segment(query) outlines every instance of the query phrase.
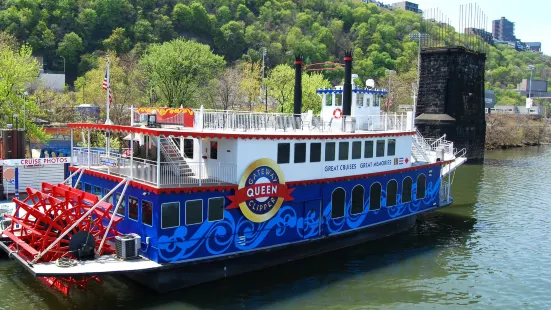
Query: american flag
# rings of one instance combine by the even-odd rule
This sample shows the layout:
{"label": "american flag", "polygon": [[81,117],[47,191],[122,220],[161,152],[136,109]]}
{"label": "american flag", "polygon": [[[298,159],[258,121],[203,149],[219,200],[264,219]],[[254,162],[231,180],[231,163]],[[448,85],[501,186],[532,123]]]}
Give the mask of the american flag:
{"label": "american flag", "polygon": [[105,74],[102,85],[102,88],[103,90],[108,92],[109,96],[109,103],[111,106],[113,99],[110,82],[109,73],[109,60],[108,60],[106,65],[106,69]]}

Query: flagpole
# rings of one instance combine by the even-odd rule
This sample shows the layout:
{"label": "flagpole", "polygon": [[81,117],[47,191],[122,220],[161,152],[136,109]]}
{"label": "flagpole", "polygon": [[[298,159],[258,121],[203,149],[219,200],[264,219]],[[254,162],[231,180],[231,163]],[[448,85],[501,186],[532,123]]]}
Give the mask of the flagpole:
{"label": "flagpole", "polygon": [[109,56],[107,56],[106,73],[107,77],[107,81],[106,100],[106,123],[104,124],[111,125],[112,123],[110,119],[110,94],[111,90],[110,77],[110,63]]}

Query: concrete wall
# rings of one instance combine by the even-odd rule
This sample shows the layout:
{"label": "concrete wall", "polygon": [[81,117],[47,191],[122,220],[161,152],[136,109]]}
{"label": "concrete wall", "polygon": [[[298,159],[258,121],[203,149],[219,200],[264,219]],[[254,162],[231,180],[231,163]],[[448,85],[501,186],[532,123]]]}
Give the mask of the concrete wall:
{"label": "concrete wall", "polygon": [[467,148],[467,157],[471,160],[480,160],[484,158],[485,135],[486,127],[485,119],[484,72],[486,55],[460,48],[442,48],[426,49],[421,52],[420,84],[416,116],[423,114],[446,114],[454,118],[456,122],[422,121],[416,122],[417,127],[425,137],[439,138],[442,134],[447,134],[447,140],[453,141],[457,149]]}

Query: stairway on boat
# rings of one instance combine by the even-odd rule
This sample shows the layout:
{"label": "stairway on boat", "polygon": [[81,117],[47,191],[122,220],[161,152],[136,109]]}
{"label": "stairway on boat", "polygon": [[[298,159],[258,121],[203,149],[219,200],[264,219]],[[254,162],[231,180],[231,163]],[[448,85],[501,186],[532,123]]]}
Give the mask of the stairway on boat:
{"label": "stairway on boat", "polygon": [[457,150],[453,148],[453,142],[445,140],[446,135],[443,136],[437,139],[428,139],[423,137],[421,133],[418,130],[413,137],[412,146],[412,156],[413,162],[434,163],[438,161],[446,161],[451,160],[451,162],[442,168],[441,175],[445,176],[452,172],[467,161],[466,153],[466,149]]}
{"label": "stairway on boat", "polygon": [[160,140],[160,144],[162,156],[162,160],[167,163],[173,168],[172,172],[177,176],[182,178],[193,177],[195,175],[190,167],[187,162],[185,157],[181,154],[177,146],[172,138],[166,137],[161,135]]}

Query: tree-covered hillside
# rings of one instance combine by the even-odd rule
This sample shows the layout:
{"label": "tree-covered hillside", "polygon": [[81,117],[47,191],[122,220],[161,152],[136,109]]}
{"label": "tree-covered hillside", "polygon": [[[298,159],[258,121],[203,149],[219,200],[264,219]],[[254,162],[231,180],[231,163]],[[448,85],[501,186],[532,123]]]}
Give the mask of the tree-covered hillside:
{"label": "tree-covered hillside", "polygon": [[[415,32],[431,32],[423,28],[421,15],[401,10],[391,11],[358,1],[346,0],[202,0],[5,0],[0,2],[0,30],[4,30],[32,47],[34,54],[44,56],[49,69],[62,70],[65,61],[69,82],[73,83],[78,76],[84,76],[87,71],[99,68],[97,58],[101,51],[114,51],[119,55],[129,54],[140,58],[151,44],[165,42],[183,36],[209,45],[215,54],[222,55],[229,66],[239,59],[258,63],[262,58],[263,48],[267,51],[266,59],[268,68],[291,63],[295,54],[304,55],[306,63],[340,60],[345,49],[353,49],[355,58],[354,71],[363,80],[369,78],[384,79],[386,70],[397,70],[399,80],[403,74],[408,80],[415,76],[418,45],[409,35]],[[487,80],[489,88],[503,89],[497,97],[504,102],[511,103],[520,100],[512,93],[504,90],[513,88],[522,78],[529,78],[528,64],[536,64],[535,79],[551,79],[551,58],[530,52],[517,52],[509,47],[491,47],[488,59]],[[326,78],[334,82],[339,75],[325,73]]]}

